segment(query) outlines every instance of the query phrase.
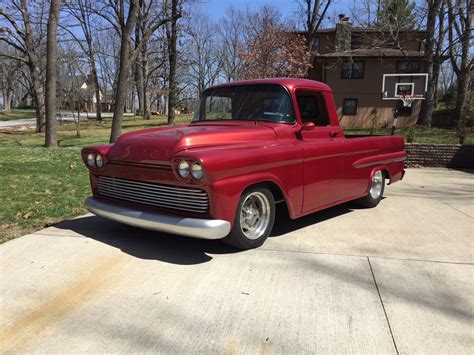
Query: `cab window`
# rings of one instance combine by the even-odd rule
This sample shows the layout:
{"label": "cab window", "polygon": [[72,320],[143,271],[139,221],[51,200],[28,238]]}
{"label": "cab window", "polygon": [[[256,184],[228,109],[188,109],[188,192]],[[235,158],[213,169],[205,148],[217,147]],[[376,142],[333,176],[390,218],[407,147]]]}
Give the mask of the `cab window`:
{"label": "cab window", "polygon": [[313,122],[317,126],[326,126],[330,125],[329,117],[327,111],[326,104],[322,93],[318,93],[303,91],[297,91],[296,97],[301,117],[303,124],[309,122]]}

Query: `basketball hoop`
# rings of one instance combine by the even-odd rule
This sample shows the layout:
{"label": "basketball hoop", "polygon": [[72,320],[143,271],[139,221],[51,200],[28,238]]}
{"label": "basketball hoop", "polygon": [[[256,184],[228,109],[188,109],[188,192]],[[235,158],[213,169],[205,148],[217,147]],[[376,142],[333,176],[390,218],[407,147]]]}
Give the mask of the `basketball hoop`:
{"label": "basketball hoop", "polygon": [[399,97],[403,102],[403,106],[406,107],[411,107],[413,100],[414,102],[415,96],[415,95],[410,94],[408,95],[400,95]]}

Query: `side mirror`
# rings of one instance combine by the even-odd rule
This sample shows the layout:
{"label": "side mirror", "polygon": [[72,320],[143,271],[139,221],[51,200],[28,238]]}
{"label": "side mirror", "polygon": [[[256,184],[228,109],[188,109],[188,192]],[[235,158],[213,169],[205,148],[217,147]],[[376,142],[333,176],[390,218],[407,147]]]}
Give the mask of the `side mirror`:
{"label": "side mirror", "polygon": [[315,126],[314,122],[307,122],[303,124],[302,129],[302,130],[307,131],[312,130],[316,127]]}

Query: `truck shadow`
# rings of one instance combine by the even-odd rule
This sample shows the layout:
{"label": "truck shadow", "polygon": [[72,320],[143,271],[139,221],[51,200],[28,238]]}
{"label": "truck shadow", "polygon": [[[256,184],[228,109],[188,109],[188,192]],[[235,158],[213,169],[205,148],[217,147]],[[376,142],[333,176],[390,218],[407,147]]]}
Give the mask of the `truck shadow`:
{"label": "truck shadow", "polygon": [[[212,255],[239,253],[243,251],[226,245],[218,240],[208,240],[189,238],[137,228],[95,216],[88,216],[62,222],[52,227],[60,230],[71,231],[82,236],[95,240],[119,249],[125,253],[138,258],[148,260],[157,260],[168,263],[183,265],[192,265],[212,261]],[[270,237],[277,237],[353,211],[355,207],[351,204],[347,203],[294,220],[290,219],[285,206],[278,206],[275,224]]]}

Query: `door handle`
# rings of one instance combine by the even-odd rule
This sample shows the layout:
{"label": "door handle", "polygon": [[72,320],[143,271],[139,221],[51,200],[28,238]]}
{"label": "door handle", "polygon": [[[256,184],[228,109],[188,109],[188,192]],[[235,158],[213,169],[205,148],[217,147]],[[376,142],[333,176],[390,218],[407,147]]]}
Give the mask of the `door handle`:
{"label": "door handle", "polygon": [[335,131],[330,131],[329,134],[330,137],[333,138],[337,136],[337,132]]}

